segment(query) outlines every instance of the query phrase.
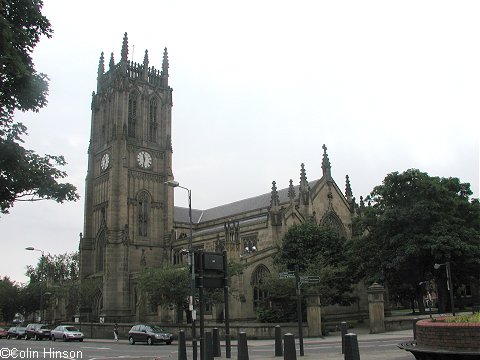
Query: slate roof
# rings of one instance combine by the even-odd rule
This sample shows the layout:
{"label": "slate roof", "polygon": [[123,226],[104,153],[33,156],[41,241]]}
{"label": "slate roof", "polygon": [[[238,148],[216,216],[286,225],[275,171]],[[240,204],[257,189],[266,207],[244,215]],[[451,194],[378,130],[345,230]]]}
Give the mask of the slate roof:
{"label": "slate roof", "polygon": [[[271,192],[268,193],[227,204],[211,208],[206,210],[192,209],[192,222],[195,224],[210,221],[235,215],[251,211],[267,208],[270,206],[271,196]],[[188,208],[174,206],[174,221],[181,223],[189,223],[189,217]],[[288,187],[277,191],[278,193],[280,203],[285,203],[289,201],[288,194]],[[320,179],[308,182],[311,189],[313,188]],[[296,196],[298,196],[299,185],[294,187]]]}

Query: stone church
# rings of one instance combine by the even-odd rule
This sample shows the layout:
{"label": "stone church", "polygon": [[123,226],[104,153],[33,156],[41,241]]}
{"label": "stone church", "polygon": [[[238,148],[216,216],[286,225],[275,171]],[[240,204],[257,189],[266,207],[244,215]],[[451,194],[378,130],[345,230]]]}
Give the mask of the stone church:
{"label": "stone church", "polygon": [[[174,188],[165,185],[165,181],[174,180],[172,157],[172,89],[169,84],[169,67],[167,49],[164,50],[163,61],[160,69],[150,66],[147,50],[142,64],[128,61],[128,39],[125,33],[119,62],[115,62],[113,52],[106,67],[104,53],[100,58],[97,77],[97,89],[92,95],[91,135],[88,153],[88,169],[86,180],[84,230],[80,237],[80,275],[82,284],[92,285],[90,303],[83,311],[89,321],[160,321],[158,311],[147,304],[137,289],[136,279],[142,268],[167,262],[176,263],[187,262],[181,250],[188,247],[190,226],[189,209],[174,206]],[[234,320],[255,320],[255,307],[264,295],[257,286],[264,275],[275,272],[272,256],[289,226],[309,220],[329,225],[346,238],[351,238],[355,202],[347,175],[343,192],[332,177],[330,161],[324,144],[322,162],[313,166],[321,166],[323,174],[320,179],[309,181],[304,163],[299,166],[299,184],[289,179],[289,186],[279,189],[275,181],[266,185],[266,192],[258,196],[209,209],[192,211],[193,233],[193,248],[208,251],[227,250],[228,258],[237,260],[247,266],[242,274],[232,279],[232,289],[238,296],[230,299],[230,318]],[[342,313],[356,313],[365,309],[365,304],[358,303],[342,309]],[[220,315],[220,309],[207,309],[212,319]],[[321,310],[328,317],[329,308]]]}

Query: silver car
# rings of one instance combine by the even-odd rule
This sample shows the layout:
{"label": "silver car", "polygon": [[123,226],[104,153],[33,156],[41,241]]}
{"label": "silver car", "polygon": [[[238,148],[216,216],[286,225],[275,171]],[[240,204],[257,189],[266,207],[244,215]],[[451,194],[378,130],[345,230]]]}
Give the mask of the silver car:
{"label": "silver car", "polygon": [[60,325],[55,328],[55,329],[51,331],[51,335],[50,336],[51,340],[55,341],[58,339],[62,339],[65,341],[77,340],[81,342],[82,342],[84,338],[84,334],[78,330],[75,326],[67,325]]}

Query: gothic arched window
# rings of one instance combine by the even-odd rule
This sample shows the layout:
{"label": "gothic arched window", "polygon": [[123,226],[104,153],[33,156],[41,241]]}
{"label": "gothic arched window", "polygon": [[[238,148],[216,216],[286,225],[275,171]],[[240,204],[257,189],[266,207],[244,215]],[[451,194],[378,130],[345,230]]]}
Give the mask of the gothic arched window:
{"label": "gothic arched window", "polygon": [[147,236],[148,231],[149,215],[149,196],[147,192],[143,191],[139,193],[138,198],[138,235],[143,236]]}
{"label": "gothic arched window", "polygon": [[100,272],[104,271],[105,243],[105,239],[106,235],[105,230],[103,230],[98,234],[96,244],[96,272]]}
{"label": "gothic arched window", "polygon": [[129,95],[128,108],[128,136],[131,137],[135,137],[136,135],[135,129],[136,125],[137,109],[137,94],[133,93]]}
{"label": "gothic arched window", "polygon": [[264,278],[270,274],[269,269],[264,265],[259,265],[255,270],[252,275],[252,281],[251,281],[253,288],[253,302],[255,309],[265,304],[266,299],[268,296],[268,291],[262,290],[260,286]]}
{"label": "gothic arched window", "polygon": [[342,222],[338,216],[334,211],[330,211],[325,214],[321,221],[321,225],[330,227],[340,238],[345,237],[346,237],[346,231],[344,226]]}
{"label": "gothic arched window", "polygon": [[149,141],[154,142],[156,142],[157,136],[157,129],[158,125],[157,118],[158,107],[156,99],[152,99],[150,102],[149,109]]}

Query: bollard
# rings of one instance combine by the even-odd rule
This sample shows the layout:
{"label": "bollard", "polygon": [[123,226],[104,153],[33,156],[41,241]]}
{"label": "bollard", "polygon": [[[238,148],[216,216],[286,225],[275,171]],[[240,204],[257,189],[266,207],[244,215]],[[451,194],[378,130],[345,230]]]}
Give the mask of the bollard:
{"label": "bollard", "polygon": [[284,360],[296,360],[296,352],[294,335],[290,333],[288,333],[284,335]]}
{"label": "bollard", "polygon": [[342,354],[346,353],[345,352],[345,336],[347,333],[347,331],[348,327],[347,322],[341,322],[341,330],[342,348]]}
{"label": "bollard", "polygon": [[184,330],[180,330],[179,332],[178,343],[178,360],[187,360],[186,349],[185,331]]}
{"label": "bollard", "polygon": [[344,360],[360,360],[360,357],[358,345],[357,335],[353,333],[349,333],[345,335],[345,353]]}
{"label": "bollard", "polygon": [[237,360],[249,360],[248,347],[246,333],[244,332],[239,332],[239,335],[237,347]]}
{"label": "bollard", "polygon": [[283,354],[283,348],[281,332],[281,328],[278,324],[276,327],[275,325],[275,356],[282,356]]}
{"label": "bollard", "polygon": [[212,332],[208,331],[206,331],[205,334],[205,356],[203,360],[212,360],[214,359],[213,354],[213,349]]}
{"label": "bollard", "polygon": [[212,333],[213,351],[213,357],[221,357],[221,351],[219,333],[219,329],[217,328],[213,328]]}
{"label": "bollard", "polygon": [[419,319],[417,318],[413,318],[412,323],[413,335],[413,339],[416,340],[416,324],[418,320],[419,322]]}

